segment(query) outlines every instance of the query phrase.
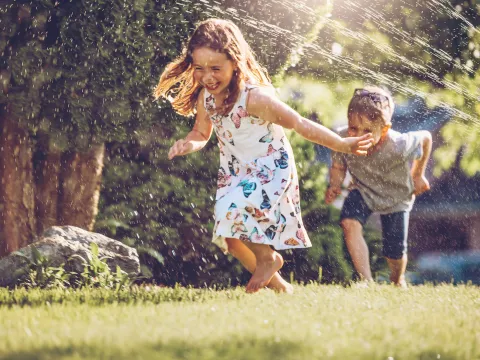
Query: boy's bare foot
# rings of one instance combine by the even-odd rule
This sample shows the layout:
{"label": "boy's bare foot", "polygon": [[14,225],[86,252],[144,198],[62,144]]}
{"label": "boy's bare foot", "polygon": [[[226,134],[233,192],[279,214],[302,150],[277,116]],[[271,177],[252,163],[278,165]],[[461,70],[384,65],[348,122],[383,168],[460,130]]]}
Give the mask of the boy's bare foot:
{"label": "boy's bare foot", "polygon": [[352,287],[357,288],[368,288],[374,285],[374,281],[372,280],[362,280],[352,283]]}
{"label": "boy's bare foot", "polygon": [[283,259],[281,255],[274,251],[272,258],[267,260],[261,261],[258,258],[256,268],[251,278],[246,287],[247,293],[255,293],[268,284],[274,275],[283,265]]}
{"label": "boy's bare foot", "polygon": [[400,276],[399,278],[395,278],[395,277],[391,275],[390,278],[391,282],[397,287],[405,289],[409,288],[408,287],[407,283],[405,279],[405,276]]}
{"label": "boy's bare foot", "polygon": [[408,286],[405,280],[401,280],[403,281],[395,282],[394,283],[395,286],[403,289],[407,289],[408,287]]}

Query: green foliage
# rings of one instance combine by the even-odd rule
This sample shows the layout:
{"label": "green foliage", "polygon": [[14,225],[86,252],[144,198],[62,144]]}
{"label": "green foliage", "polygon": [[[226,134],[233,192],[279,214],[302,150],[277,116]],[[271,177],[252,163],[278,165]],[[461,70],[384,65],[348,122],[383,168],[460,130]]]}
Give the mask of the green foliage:
{"label": "green foliage", "polygon": [[90,252],[87,252],[87,259],[75,254],[67,262],[75,258],[80,259],[83,265],[84,270],[80,273],[65,270],[65,264],[55,267],[51,266],[51,261],[48,257],[41,254],[38,249],[33,246],[31,248],[31,257],[25,255],[20,252],[15,252],[15,255],[20,257],[25,261],[25,265],[16,272],[18,286],[28,288],[55,289],[65,289],[70,287],[81,288],[92,288],[113,289],[117,291],[121,289],[127,288],[133,283],[134,279],[117,265],[115,272],[111,271],[106,261],[108,257],[99,257],[99,252],[98,245],[92,242],[90,245]]}
{"label": "green foliage", "polygon": [[109,289],[113,289],[118,290],[129,286],[133,281],[132,277],[117,265],[115,273],[111,271],[109,266],[106,261],[109,257],[99,257],[99,252],[98,245],[93,242],[89,245],[91,246],[91,251],[87,253],[87,259],[82,258],[80,255],[73,255],[72,258],[77,257],[82,261],[84,269],[82,273],[73,275],[73,279],[72,284],[77,287],[89,287]]}
{"label": "green foliage", "polygon": [[279,90],[279,95],[281,99],[289,104],[306,117],[315,120],[328,127],[333,128],[346,125],[347,121],[347,112],[348,104],[355,88],[362,87],[363,83],[358,80],[330,82],[324,82],[314,78],[297,76],[287,76],[284,80],[283,86]]}
{"label": "green foliage", "polygon": [[[317,74],[322,78],[335,81],[341,78],[367,78],[378,75],[385,75],[386,82],[390,79],[397,82],[411,77],[437,85],[449,74],[459,74],[475,72],[480,64],[476,50],[480,48],[479,35],[475,28],[479,23],[478,8],[473,1],[454,0],[437,3],[438,7],[432,6],[432,2],[393,2],[386,0],[380,0],[373,3],[364,0],[355,2],[334,2],[331,19],[307,54],[298,65],[299,71],[307,71],[308,75]],[[396,83],[391,85],[402,86]]]}
{"label": "green foliage", "polygon": [[273,84],[278,87],[282,86],[286,71],[296,66],[304,54],[304,49],[312,44],[316,39],[328,20],[328,18],[331,14],[332,8],[332,2],[327,0],[321,3],[316,2],[315,6],[310,15],[313,15],[313,24],[310,29],[305,35],[299,43],[294,44],[295,48],[289,52],[287,59],[278,71],[276,71],[275,75],[272,79]]}
{"label": "green foliage", "polygon": [[2,4],[0,11],[0,91],[0,110],[8,105],[11,112],[16,116],[23,125],[33,129],[38,125],[41,108],[42,86],[55,76],[55,70],[47,67],[53,63],[55,56],[46,48],[49,26],[48,20],[54,11],[53,3],[48,1],[37,1],[33,2],[20,0],[21,1],[10,1],[6,4]]}
{"label": "green foliage", "polygon": [[[287,4],[274,5],[267,2],[225,0],[213,2],[191,2],[140,0],[125,1],[119,0],[58,1],[9,1],[0,11],[0,86],[0,106],[9,108],[24,125],[28,125],[33,133],[40,131],[48,135],[52,143],[62,150],[73,149],[86,149],[92,142],[115,141],[128,141],[135,138],[136,131],[148,129],[154,124],[171,117],[170,112],[152,101],[151,92],[165,65],[176,57],[198,21],[211,17],[219,17],[233,20],[246,32],[247,38],[269,70],[274,73],[283,65],[291,49],[303,41],[301,35],[309,31],[318,19],[315,15],[292,10]],[[323,0],[309,0],[308,5],[324,4]]]}
{"label": "green foliage", "polygon": [[21,257],[25,261],[25,265],[16,272],[18,279],[19,285],[28,288],[39,288],[43,289],[56,288],[66,288],[69,284],[71,274],[65,271],[64,266],[52,267],[51,262],[48,258],[40,253],[37,248],[31,246],[31,258],[19,252],[15,252],[15,255]]}
{"label": "green foliage", "polygon": [[[452,109],[452,122],[444,132],[445,143],[435,156],[440,161],[436,167],[437,174],[451,166],[460,150],[463,155],[461,167],[468,175],[478,173],[480,160],[478,148],[480,108],[478,104],[478,96],[480,56],[480,34],[477,29],[480,24],[480,9],[475,1],[452,0],[448,1],[412,1],[394,2],[386,0],[379,0],[374,3],[367,1],[334,1],[332,14],[314,43],[306,49],[305,54],[297,66],[290,69],[290,73],[332,85],[346,81],[386,85],[397,97],[421,96],[431,106],[440,106]],[[464,133],[464,127],[473,130],[460,146],[448,135],[453,132]],[[322,97],[331,98],[336,92],[331,90],[322,92]]]}

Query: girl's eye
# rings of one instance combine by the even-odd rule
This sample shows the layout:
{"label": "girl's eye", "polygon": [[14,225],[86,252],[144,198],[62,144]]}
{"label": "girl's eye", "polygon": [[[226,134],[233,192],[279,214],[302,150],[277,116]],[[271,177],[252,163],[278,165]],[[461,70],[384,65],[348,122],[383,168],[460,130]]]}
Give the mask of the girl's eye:
{"label": "girl's eye", "polygon": [[199,67],[195,67],[195,70],[203,70]]}

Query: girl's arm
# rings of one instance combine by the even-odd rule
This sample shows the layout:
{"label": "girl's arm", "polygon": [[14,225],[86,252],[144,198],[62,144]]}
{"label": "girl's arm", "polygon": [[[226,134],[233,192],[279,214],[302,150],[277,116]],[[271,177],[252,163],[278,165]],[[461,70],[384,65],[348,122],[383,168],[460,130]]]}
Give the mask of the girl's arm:
{"label": "girl's arm", "polygon": [[308,140],[327,147],[339,152],[348,153],[353,153],[357,155],[365,155],[372,142],[372,134],[367,134],[361,137],[355,137],[343,138],[334,132],[323,126],[300,116],[297,112],[281,101],[275,96],[263,89],[259,88],[251,89],[247,104],[247,112],[262,119],[282,126],[288,129],[292,129]]}
{"label": "girl's arm", "polygon": [[413,161],[411,172],[412,177],[414,185],[414,194],[418,195],[430,189],[430,185],[428,181],[425,176],[425,171],[428,160],[429,159],[432,147],[432,137],[429,131],[420,131],[422,138],[422,155],[420,159]]}
{"label": "girl's arm", "polygon": [[213,129],[213,125],[204,107],[203,100],[204,90],[202,90],[198,96],[196,117],[194,127],[184,139],[177,140],[168,152],[168,157],[170,160],[177,156],[185,155],[194,152],[201,150],[207,143],[211,136]]}

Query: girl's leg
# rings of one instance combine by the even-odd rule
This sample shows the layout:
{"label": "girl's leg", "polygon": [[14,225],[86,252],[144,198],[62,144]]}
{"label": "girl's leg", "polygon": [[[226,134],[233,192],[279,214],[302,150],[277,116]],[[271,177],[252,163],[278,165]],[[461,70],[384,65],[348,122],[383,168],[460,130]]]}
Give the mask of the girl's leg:
{"label": "girl's leg", "polygon": [[369,281],[373,281],[369,260],[369,251],[363,236],[363,228],[361,224],[358,220],[348,218],[344,218],[341,222],[348,251],[352,259],[355,269],[363,280]]}
{"label": "girl's leg", "polygon": [[281,255],[272,249],[269,245],[261,244],[257,244],[249,242],[243,242],[253,253],[256,259],[256,266],[252,276],[246,287],[246,291],[249,293],[253,293],[258,291],[267,285],[278,270],[280,270],[283,265],[283,259]]}
{"label": "girl's leg", "polygon": [[[256,259],[254,253],[246,246],[244,242],[238,239],[234,238],[227,238],[226,241],[228,245],[228,252],[238,260],[239,260],[242,264],[250,273],[254,273],[256,266]],[[276,272],[267,286],[272,289],[276,291],[281,292],[293,293],[293,286],[283,279],[280,274]]]}

